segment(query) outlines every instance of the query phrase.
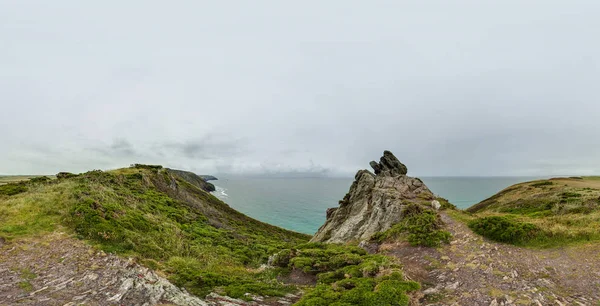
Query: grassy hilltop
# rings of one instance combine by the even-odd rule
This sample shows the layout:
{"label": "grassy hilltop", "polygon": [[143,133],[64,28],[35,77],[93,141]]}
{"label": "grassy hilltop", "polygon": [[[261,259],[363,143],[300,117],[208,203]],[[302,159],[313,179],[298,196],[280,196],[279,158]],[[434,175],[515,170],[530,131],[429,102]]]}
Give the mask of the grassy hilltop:
{"label": "grassy hilltop", "polygon": [[268,256],[282,249],[307,241],[310,236],[282,229],[250,218],[238,212],[183,177],[179,172],[157,167],[137,167],[104,172],[97,170],[78,175],[65,175],[60,179],[36,178],[28,181],[14,182],[0,186],[0,237],[7,240],[35,237],[41,237],[55,231],[65,231],[88,241],[105,251],[135,257],[143,264],[166,273],[173,282],[201,296],[215,289],[232,296],[239,296],[247,292],[273,295],[284,294],[294,289],[276,281],[272,274],[278,271],[259,272],[256,268],[267,261]]}
{"label": "grassy hilltop", "polygon": [[487,237],[499,241],[531,246],[546,247],[559,246],[591,241],[600,241],[600,177],[574,177],[570,178],[558,178],[521,183],[509,187],[466,210],[473,215],[465,217],[474,231]]}

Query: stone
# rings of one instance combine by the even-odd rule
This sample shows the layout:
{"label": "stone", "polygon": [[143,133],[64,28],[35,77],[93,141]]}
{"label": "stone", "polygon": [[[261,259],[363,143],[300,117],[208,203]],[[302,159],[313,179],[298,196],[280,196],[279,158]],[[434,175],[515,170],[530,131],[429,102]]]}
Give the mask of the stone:
{"label": "stone", "polygon": [[455,290],[459,287],[460,283],[460,281],[459,283],[458,281],[448,285],[445,289],[448,290]]}
{"label": "stone", "polygon": [[423,294],[426,295],[431,295],[436,294],[440,291],[437,288],[433,287],[431,288],[429,288],[423,291]]}
{"label": "stone", "polygon": [[399,162],[391,152],[385,150],[379,163],[371,162],[371,166],[375,170],[375,174],[367,170],[358,170],[349,191],[341,201],[339,207],[328,209],[326,222],[313,237],[311,241],[316,242],[344,243],[353,240],[369,240],[373,234],[387,230],[402,219],[402,212],[408,205],[413,203],[431,207],[431,202],[436,198],[433,194],[420,179],[407,176],[406,166]]}
{"label": "stone", "polygon": [[434,209],[439,210],[441,207],[441,205],[439,201],[435,200],[434,199],[431,203],[431,205]]}
{"label": "stone", "polygon": [[407,167],[398,160],[391,152],[386,150],[381,158],[379,163],[371,160],[370,165],[372,167],[376,175],[386,176],[390,176],[407,175]]}

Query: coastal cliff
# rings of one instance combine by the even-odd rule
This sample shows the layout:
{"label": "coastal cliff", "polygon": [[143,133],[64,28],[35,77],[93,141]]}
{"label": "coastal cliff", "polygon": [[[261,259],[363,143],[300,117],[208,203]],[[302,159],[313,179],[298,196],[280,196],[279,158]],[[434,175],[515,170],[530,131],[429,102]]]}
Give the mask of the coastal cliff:
{"label": "coastal cliff", "polygon": [[180,170],[171,169],[167,169],[168,172],[174,175],[184,178],[188,182],[203,190],[207,192],[211,192],[216,190],[216,188],[213,184],[208,182],[208,180],[216,180],[215,176],[199,175],[192,172]]}
{"label": "coastal cliff", "polygon": [[[55,179],[41,177],[0,185],[0,305],[73,305],[77,304],[114,305],[288,305],[296,299],[297,287],[284,285],[276,281],[276,275],[266,275],[261,267],[273,252],[307,242],[310,237],[270,225],[251,218],[235,210],[209,193],[203,180],[191,172],[163,168],[159,165],[134,164],[130,167],[107,171],[95,170],[80,174],[62,173]],[[261,302],[248,301],[254,296],[260,296]]]}
{"label": "coastal cliff", "polygon": [[349,191],[341,201],[339,207],[327,209],[327,219],[325,223],[312,238],[311,242],[323,242],[340,243],[355,240],[362,240],[369,239],[374,233],[386,231],[401,220],[403,210],[410,204],[423,204],[427,206],[439,205],[433,194],[420,179],[407,176],[407,167],[403,164],[389,151],[385,151],[379,162],[369,162],[375,173],[365,170],[358,171]]}

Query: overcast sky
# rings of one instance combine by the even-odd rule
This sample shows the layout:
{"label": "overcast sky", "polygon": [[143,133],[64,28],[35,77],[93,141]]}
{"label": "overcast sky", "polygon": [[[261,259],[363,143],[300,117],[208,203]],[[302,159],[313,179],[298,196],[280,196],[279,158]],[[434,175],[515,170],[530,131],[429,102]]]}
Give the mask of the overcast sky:
{"label": "overcast sky", "polygon": [[310,172],[350,176],[389,149],[416,175],[527,175],[600,174],[600,1],[226,1],[0,1],[0,174],[26,174],[118,168],[135,162],[152,163],[204,173],[254,174],[288,172]]}

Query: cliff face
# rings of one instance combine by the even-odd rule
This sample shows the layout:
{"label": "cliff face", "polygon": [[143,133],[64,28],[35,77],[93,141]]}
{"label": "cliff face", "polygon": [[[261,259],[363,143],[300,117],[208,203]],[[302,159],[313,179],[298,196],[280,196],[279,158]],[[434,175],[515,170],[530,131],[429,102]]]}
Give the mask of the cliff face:
{"label": "cliff face", "polygon": [[420,179],[407,176],[407,168],[390,151],[385,151],[379,163],[373,161],[369,164],[374,169],[375,174],[367,170],[358,171],[348,193],[337,208],[328,208],[327,213],[327,219],[325,223],[312,238],[311,242],[320,242],[341,243],[353,240],[362,240],[370,238],[374,233],[387,230],[393,225],[400,221],[403,209],[410,203],[419,203],[430,205],[435,198],[433,194]]}
{"label": "cliff face", "polygon": [[207,192],[211,192],[216,190],[215,186],[211,183],[207,182],[207,180],[216,180],[216,178],[212,176],[201,176],[196,174],[192,172],[180,170],[171,169],[167,169],[168,172],[183,178],[188,182],[201,189]]}

